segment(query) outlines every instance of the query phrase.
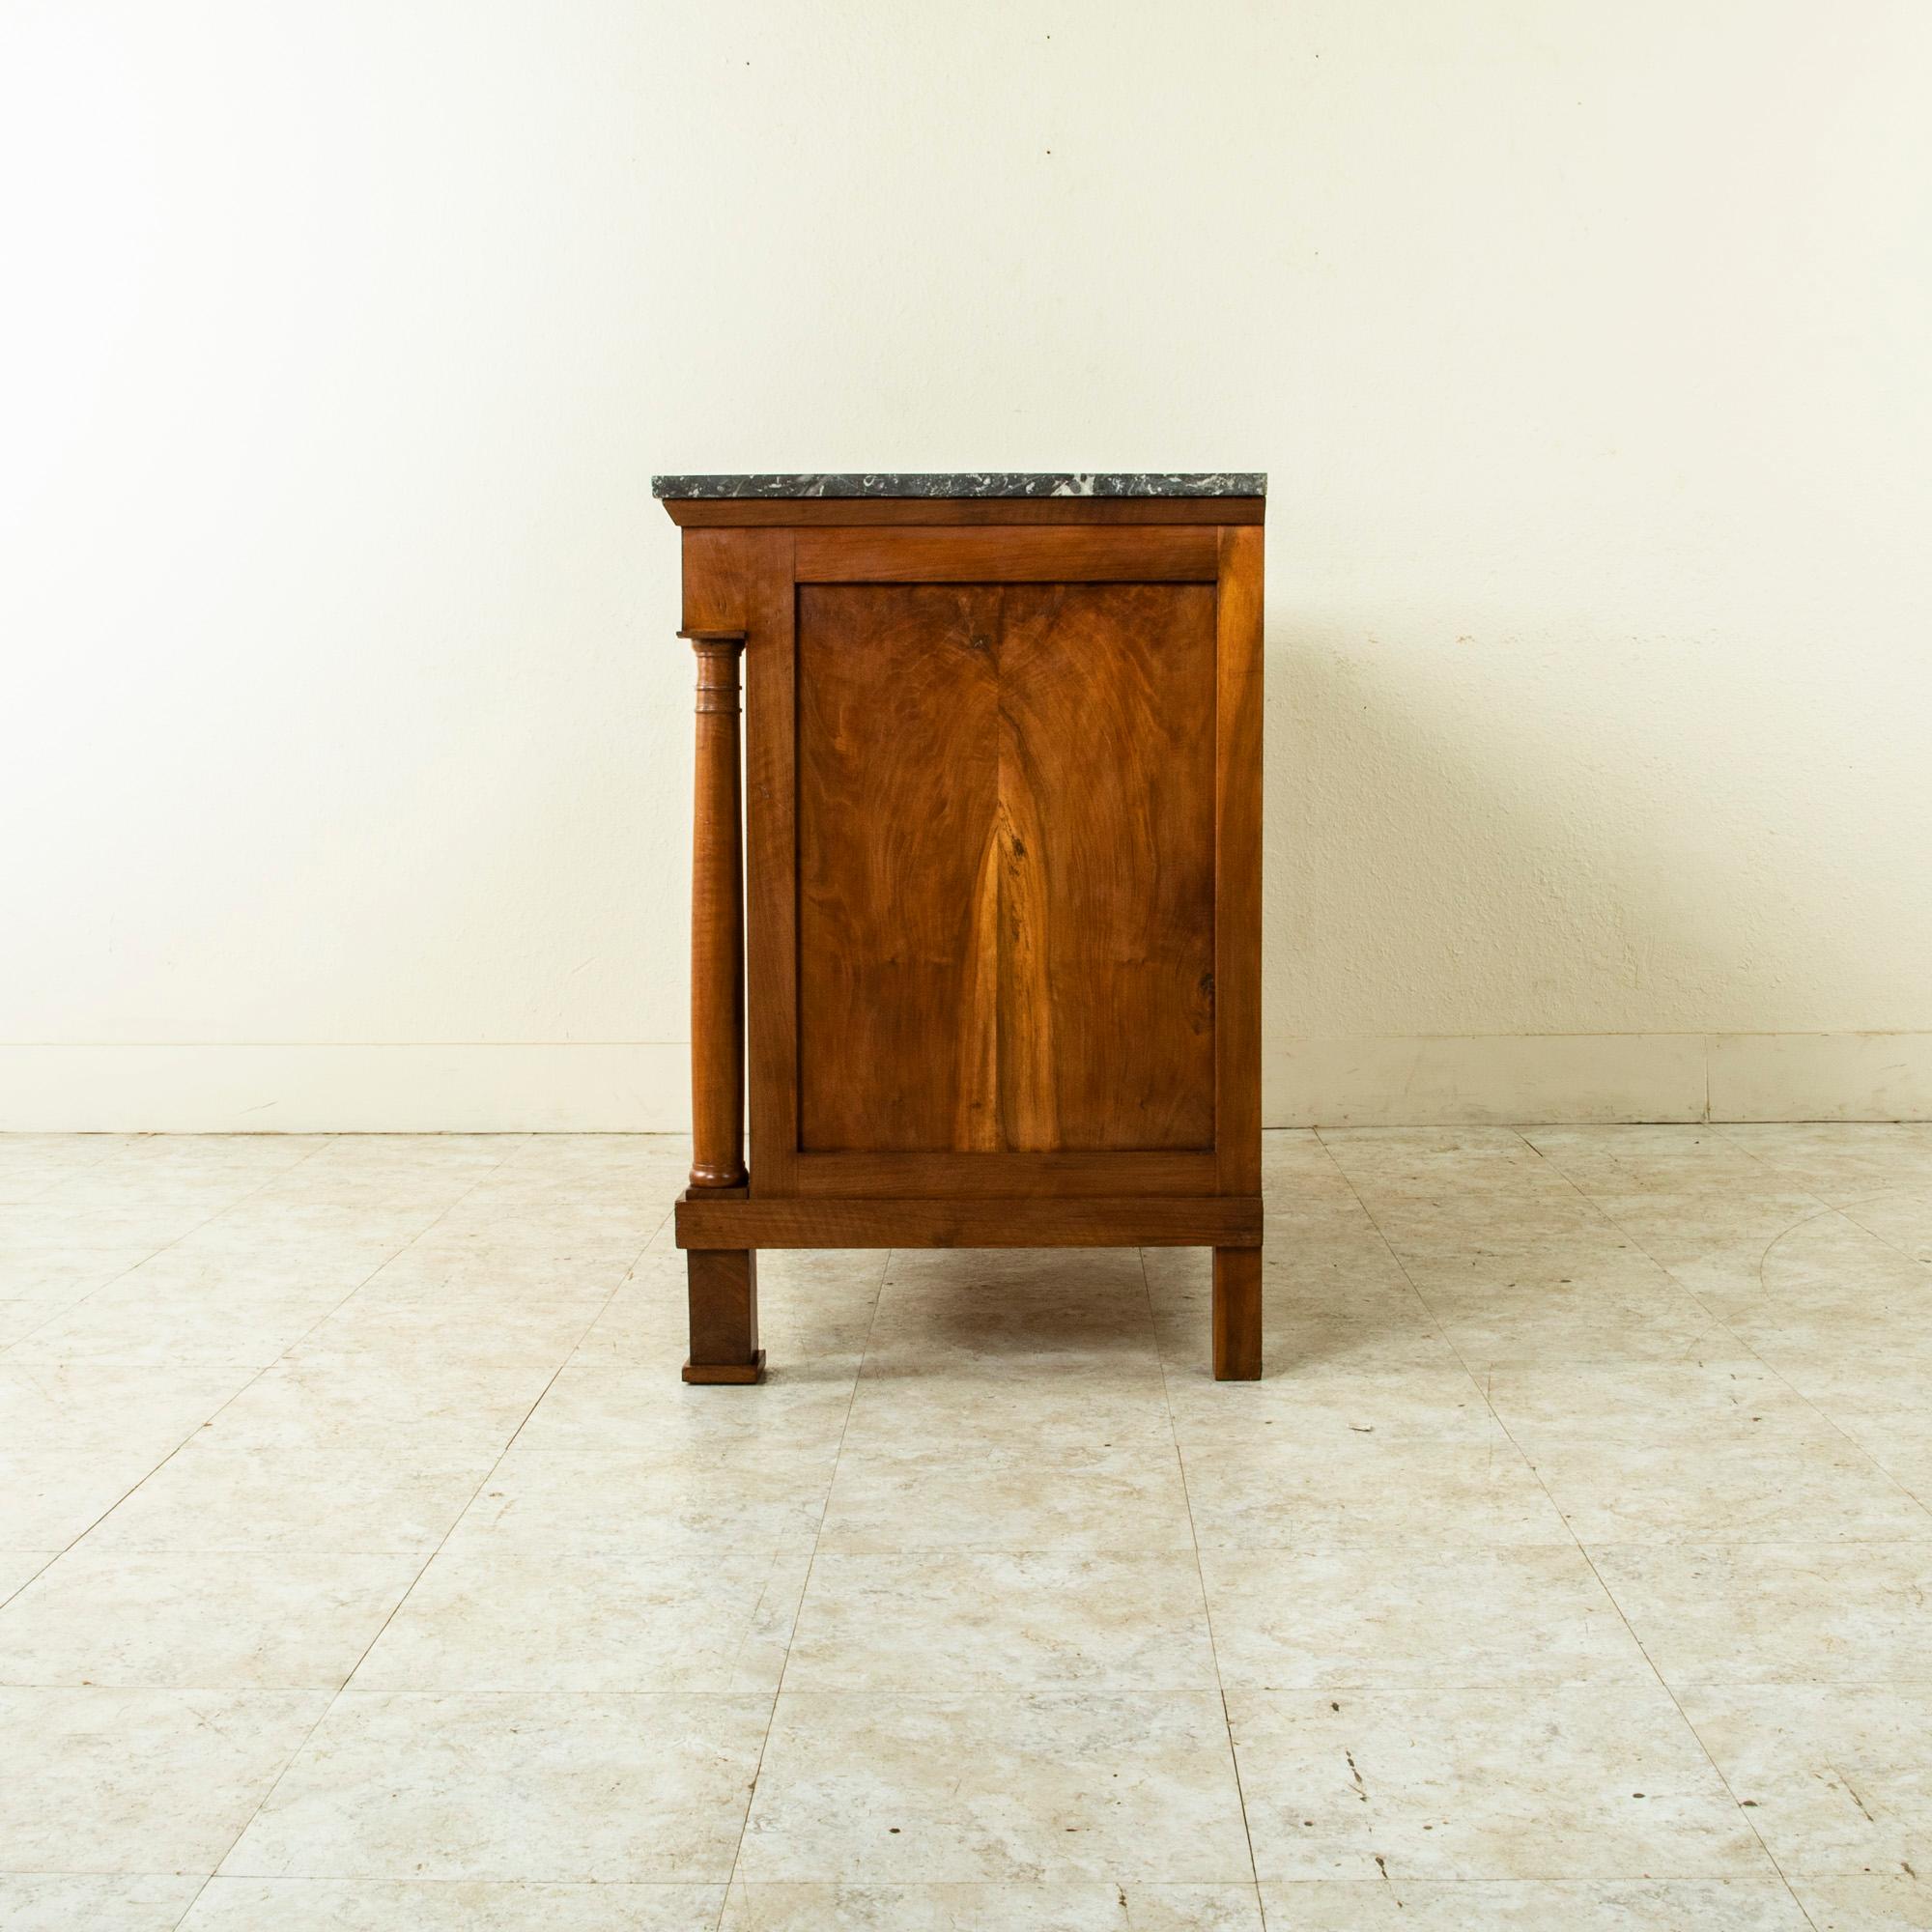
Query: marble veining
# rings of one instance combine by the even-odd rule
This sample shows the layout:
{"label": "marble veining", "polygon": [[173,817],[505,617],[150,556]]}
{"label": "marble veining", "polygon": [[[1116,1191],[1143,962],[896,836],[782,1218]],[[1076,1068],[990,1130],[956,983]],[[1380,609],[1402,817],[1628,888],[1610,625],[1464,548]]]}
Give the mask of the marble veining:
{"label": "marble veining", "polygon": [[677,499],[914,497],[919,498],[1264,497],[1267,488],[1265,472],[951,472],[685,474],[653,475],[653,497]]}

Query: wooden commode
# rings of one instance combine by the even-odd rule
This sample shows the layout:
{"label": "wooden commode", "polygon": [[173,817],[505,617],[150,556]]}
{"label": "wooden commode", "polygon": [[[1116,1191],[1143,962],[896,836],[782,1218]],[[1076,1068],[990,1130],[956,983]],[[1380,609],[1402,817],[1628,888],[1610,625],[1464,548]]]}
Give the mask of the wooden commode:
{"label": "wooden commode", "polygon": [[[1213,1373],[1244,1379],[1261,1374],[1260,1015],[1263,476],[1240,475],[666,475],[652,486],[683,531],[683,629],[698,663],[693,908],[694,1166],[674,1222],[689,1266],[692,1382],[759,1380],[755,1252],[761,1248],[1197,1245],[1213,1248]],[[752,1164],[743,1155],[748,1064]]]}

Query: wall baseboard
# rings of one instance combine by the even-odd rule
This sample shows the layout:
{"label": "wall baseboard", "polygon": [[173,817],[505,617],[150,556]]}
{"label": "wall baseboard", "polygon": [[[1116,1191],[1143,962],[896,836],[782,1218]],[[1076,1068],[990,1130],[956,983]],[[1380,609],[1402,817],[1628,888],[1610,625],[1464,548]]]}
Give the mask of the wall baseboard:
{"label": "wall baseboard", "polygon": [[614,1044],[0,1044],[0,1131],[330,1132],[656,1131],[689,1128],[688,1046],[678,1043]]}
{"label": "wall baseboard", "polygon": [[1276,1043],[1264,1054],[1264,1115],[1274,1125],[1551,1123],[1730,1121],[1877,1121],[1932,1119],[1932,1032],[1801,1034],[1659,1034],[1307,1038]]}
{"label": "wall baseboard", "polygon": [[[674,1042],[616,1044],[0,1044],[0,1131],[228,1132],[681,1131],[689,1126],[687,1047]],[[1932,1032],[1909,1033],[1382,1037],[1278,1040],[1264,1055],[1264,1118],[1270,1126],[1553,1122],[1932,1120]]]}

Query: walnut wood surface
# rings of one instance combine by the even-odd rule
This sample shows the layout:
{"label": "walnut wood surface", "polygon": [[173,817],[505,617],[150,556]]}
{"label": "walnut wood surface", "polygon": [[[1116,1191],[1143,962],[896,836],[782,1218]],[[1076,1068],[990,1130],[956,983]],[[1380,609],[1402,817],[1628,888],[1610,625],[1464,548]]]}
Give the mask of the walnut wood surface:
{"label": "walnut wood surface", "polygon": [[678,1202],[674,1215],[677,1245],[690,1251],[791,1248],[1134,1246],[1211,1246],[1228,1251],[1258,1248],[1262,1233],[1261,1197],[941,1199],[724,1199],[694,1190]]}
{"label": "walnut wood surface", "polygon": [[696,730],[692,889],[693,1186],[733,1186],[746,1180],[743,1153],[744,1029],[742,873],[738,731],[739,704],[738,661],[745,639],[742,630],[687,630],[696,660]]}
{"label": "walnut wood surface", "polygon": [[1253,1379],[1261,1378],[1263,1365],[1262,1313],[1262,1262],[1259,1246],[1238,1247],[1222,1243],[1214,1252],[1211,1313],[1213,1372],[1216,1379]]}
{"label": "walnut wood surface", "polygon": [[1225,528],[1220,535],[1221,577],[1217,607],[1217,724],[1215,830],[1216,924],[1216,1141],[1222,1192],[1259,1192],[1261,1166],[1261,1010],[1263,666],[1263,532],[1257,527]]}
{"label": "walnut wood surface", "polygon": [[1029,1150],[1205,1150],[1214,1146],[1214,930],[1215,589],[1208,584],[1113,583],[1009,588],[1001,648],[1001,801],[1009,831],[1000,925],[1000,1091],[1009,1148]]}
{"label": "walnut wood surface", "polygon": [[[1260,1374],[1260,978],[1262,611],[1260,502],[876,499],[683,502],[686,630],[743,631],[750,1081],[753,1161],[748,1184],[690,1193],[677,1208],[677,1237],[692,1261],[693,1380],[757,1378],[754,1251],[758,1246],[1204,1245],[1216,1250],[1212,1329],[1217,1377]],[[719,1102],[740,1026],[713,964],[713,994],[693,1013],[703,1144],[741,1147],[740,1124]],[[700,748],[698,843],[724,872],[723,760]],[[729,898],[712,891],[702,920],[729,940]],[[703,1174],[729,1172],[706,1151]]]}
{"label": "walnut wood surface", "polygon": [[984,901],[994,883],[982,877],[999,825],[999,690],[995,661],[1001,591],[979,585],[801,586],[798,594],[799,1135],[801,1150],[893,1150],[999,1147],[996,1103],[986,1091],[993,1074],[993,965],[982,953],[995,937]]}
{"label": "walnut wood surface", "polygon": [[1185,581],[1213,583],[1218,572],[1218,530],[1212,527],[1183,526],[1140,528],[1078,527],[867,530],[863,529],[802,529],[795,540],[798,582],[980,583]]}
{"label": "walnut wood surface", "polygon": [[[695,1250],[687,1256],[691,1345],[682,1378],[689,1382],[752,1382],[763,1379],[764,1354],[757,1342],[756,1258],[749,1249],[729,1250]],[[689,1198],[708,1198],[702,1191]]]}
{"label": "walnut wood surface", "polygon": [[1214,593],[1208,585],[1120,584],[802,586],[799,595],[799,1007],[802,1150],[1000,1151],[1211,1149],[1214,1138]]}
{"label": "walnut wood surface", "polygon": [[797,918],[795,593],[792,531],[730,532],[743,556],[744,602],[750,633],[746,664],[748,830],[748,1045],[753,1123],[757,1139],[757,1188],[780,1195],[793,1192],[798,1143]]}
{"label": "walnut wood surface", "polygon": [[1101,1196],[1128,1194],[1210,1195],[1219,1192],[1217,1156],[1211,1150],[1172,1151],[1050,1151],[962,1153],[950,1151],[803,1152],[798,1155],[794,1190],[799,1196]]}

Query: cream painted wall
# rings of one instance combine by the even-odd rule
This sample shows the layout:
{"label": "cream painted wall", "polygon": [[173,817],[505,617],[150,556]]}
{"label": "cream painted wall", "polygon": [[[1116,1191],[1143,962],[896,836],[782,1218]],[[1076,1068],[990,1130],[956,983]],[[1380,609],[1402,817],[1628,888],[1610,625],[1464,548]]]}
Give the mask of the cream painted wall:
{"label": "cream painted wall", "polygon": [[1262,467],[1270,471],[1268,1038],[1273,1121],[1869,1116],[1932,1112],[1932,11],[1913,0],[1523,0],[971,5],[375,0],[327,6],[6,0],[0,87],[6,301],[0,305],[0,619],[8,699],[0,711],[0,1124],[16,1127],[661,1126],[682,1122],[689,662],[676,640],[676,540],[646,490],[652,469]]}

